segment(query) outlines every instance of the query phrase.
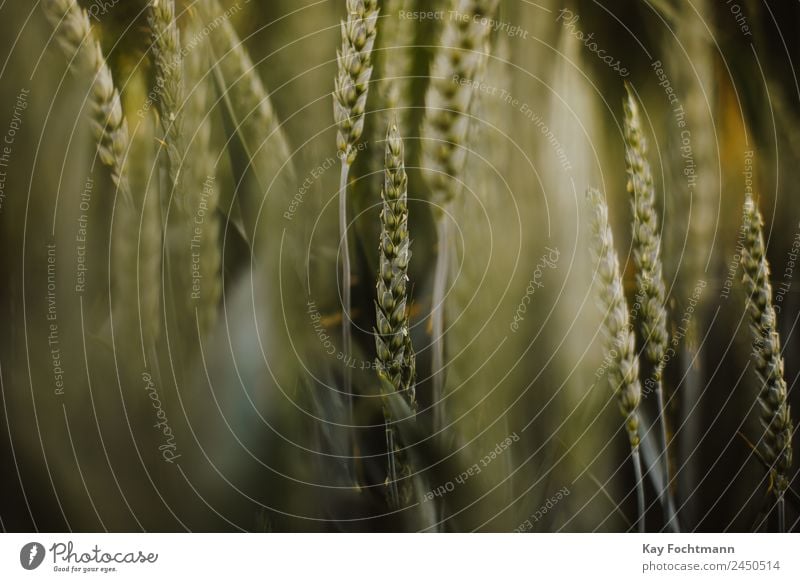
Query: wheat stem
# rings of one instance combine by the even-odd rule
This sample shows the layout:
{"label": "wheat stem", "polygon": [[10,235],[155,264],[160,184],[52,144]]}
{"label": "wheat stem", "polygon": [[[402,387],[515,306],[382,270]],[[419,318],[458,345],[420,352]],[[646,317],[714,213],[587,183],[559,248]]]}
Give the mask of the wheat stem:
{"label": "wheat stem", "polygon": [[202,39],[202,28],[196,19],[191,19],[187,26],[187,36],[193,44],[200,43],[188,53],[184,61],[186,78],[193,88],[192,94],[188,97],[184,119],[186,127],[197,128],[191,143],[187,148],[190,156],[187,173],[187,207],[193,223],[203,209],[199,248],[201,290],[194,300],[198,326],[202,335],[207,333],[215,326],[219,303],[222,294],[219,201],[219,191],[215,178],[215,155],[211,147],[211,121],[209,117],[209,84],[205,76],[210,64],[207,44]]}
{"label": "wheat stem", "polygon": [[[350,168],[350,163],[343,159],[341,166],[338,202],[339,206],[338,210],[341,257],[341,283],[343,308],[342,313],[342,330],[343,352],[348,359],[352,353],[351,310],[352,297],[351,282],[351,268],[348,236],[347,187]],[[351,427],[353,422],[352,371],[346,361],[344,371],[344,383],[345,391],[348,401],[348,417]]]}
{"label": "wheat stem", "polygon": [[637,523],[639,533],[645,533],[645,521],[644,517],[645,513],[645,501],[643,475],[639,447],[637,446],[632,449],[631,455],[636,483],[637,501],[637,512],[638,516]]}
{"label": "wheat stem", "polygon": [[433,417],[433,426],[434,432],[441,430],[443,426],[444,416],[444,382],[445,378],[444,365],[444,343],[443,339],[444,327],[444,305],[448,279],[448,272],[450,261],[449,220],[443,218],[437,222],[438,255],[436,259],[432,297],[432,366],[433,386],[432,395]]}

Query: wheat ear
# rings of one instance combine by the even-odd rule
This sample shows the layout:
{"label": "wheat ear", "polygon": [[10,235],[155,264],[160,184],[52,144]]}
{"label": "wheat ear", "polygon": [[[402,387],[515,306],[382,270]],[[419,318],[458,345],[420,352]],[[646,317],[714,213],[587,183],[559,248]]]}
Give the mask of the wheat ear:
{"label": "wheat ear", "polygon": [[413,409],[415,405],[414,382],[414,350],[408,351],[409,325],[407,288],[408,270],[411,254],[408,228],[407,177],[405,169],[403,145],[397,126],[393,124],[389,129],[386,139],[385,176],[382,200],[380,246],[380,271],[377,281],[376,319],[375,340],[380,367],[396,390],[404,395]]}
{"label": "wheat ear", "polygon": [[[337,126],[337,146],[341,163],[339,190],[339,230],[341,246],[341,277],[343,310],[342,323],[343,352],[349,356],[352,352],[351,301],[351,270],[347,228],[347,188],[350,168],[357,155],[357,142],[362,137],[369,84],[372,72],[372,52],[376,38],[378,13],[377,0],[346,0],[347,18],[341,24],[342,47],[337,54],[338,73],[336,77],[333,98],[334,119]],[[348,396],[349,417],[352,421],[352,380],[350,367],[346,365],[344,373],[345,392]]]}
{"label": "wheat ear", "polygon": [[127,122],[124,116],[119,93],[115,86],[111,72],[104,57],[99,41],[92,30],[87,12],[79,7],[76,0],[43,0],[42,5],[45,15],[55,29],[55,38],[70,61],[70,65],[76,72],[93,76],[90,98],[91,106],[91,128],[98,145],[98,154],[102,163],[110,169],[113,182],[124,202],[133,207],[132,198],[124,161],[130,142]]}
{"label": "wheat ear", "polygon": [[[131,141],[119,94],[99,43],[90,25],[88,14],[80,8],[75,0],[44,0],[42,4],[46,17],[55,28],[55,37],[65,53],[74,71],[80,74],[93,75],[90,97],[91,107],[91,128],[98,145],[98,154],[102,163],[110,169],[112,179],[121,197],[121,204],[117,207],[118,225],[115,236],[112,276],[116,295],[120,297],[119,304],[129,309],[132,304],[138,305],[139,325],[143,351],[147,351],[159,334],[160,322],[159,314],[160,248],[161,235],[157,199],[154,192],[148,192],[140,204],[135,204],[131,191],[125,160]],[[125,330],[132,329],[134,324],[121,316]],[[136,279],[131,279],[131,265],[136,265]]]}
{"label": "wheat ear", "polygon": [[457,193],[456,178],[461,175],[466,157],[469,126],[469,116],[475,92],[470,84],[475,80],[484,58],[484,50],[491,31],[490,19],[498,8],[498,0],[452,0],[432,65],[430,84],[425,97],[425,115],[422,127],[422,154],[426,177],[432,191],[433,202],[438,205],[446,205]]}
{"label": "wheat ear", "polygon": [[[407,177],[405,170],[403,144],[396,125],[392,124],[387,132],[385,154],[384,188],[382,193],[381,230],[379,252],[380,270],[376,286],[376,318],[375,339],[379,370],[389,381],[395,391],[403,395],[412,409],[416,409],[415,392],[416,369],[414,352],[410,340],[407,290],[408,270],[411,254],[408,228]],[[388,410],[384,407],[387,429],[387,442],[390,461],[390,488],[393,505],[398,508],[400,503],[394,435]]]}
{"label": "wheat ear", "polygon": [[185,155],[182,108],[183,104],[183,60],[180,39],[180,35],[175,17],[175,0],[152,0],[148,14],[148,20],[152,35],[152,54],[155,66],[155,74],[158,91],[158,108],[161,126],[164,134],[163,145],[167,152],[171,185],[171,196],[179,205],[183,204],[182,177],[181,169]]}
{"label": "wheat ear", "polygon": [[670,479],[666,413],[663,389],[663,372],[668,341],[666,301],[666,295],[661,254],[661,244],[652,173],[647,157],[647,140],[643,133],[639,107],[630,85],[625,82],[626,96],[623,101],[625,154],[628,192],[631,196],[631,205],[633,212],[633,252],[636,271],[637,302],[641,304],[640,327],[647,357],[652,367],[652,381],[657,399],[662,452],[663,486],[660,497],[665,519],[668,523],[675,519],[674,502],[669,488]]}
{"label": "wheat ear", "polygon": [[224,105],[232,118],[232,123],[239,137],[259,186],[263,190],[255,197],[246,188],[237,194],[246,232],[251,244],[255,247],[256,223],[264,200],[263,191],[275,192],[281,195],[296,188],[295,173],[291,160],[291,149],[272,104],[271,99],[246,48],[237,34],[227,13],[223,11],[218,0],[200,0],[195,4],[204,23],[203,34],[207,31],[208,43],[213,61],[213,71],[218,83]]}
{"label": "wheat ear", "polygon": [[784,495],[789,485],[792,460],[792,443],[793,426],[787,399],[787,387],[784,376],[784,367],[770,280],[770,269],[766,254],[762,229],[763,223],[761,215],[752,197],[747,196],[744,206],[744,224],[746,233],[741,258],[743,276],[754,339],[752,354],[757,374],[762,384],[758,399],[761,409],[761,423],[764,429],[762,441],[764,459],[771,467],[772,486],[777,499],[780,531],[785,531]]}
{"label": "wheat ear", "polygon": [[617,397],[620,410],[625,418],[625,426],[629,439],[637,484],[639,532],[644,532],[644,489],[639,452],[639,419],[638,408],[641,397],[641,387],[639,377],[639,363],[635,348],[635,339],[624,294],[618,258],[614,246],[613,237],[608,218],[608,208],[605,198],[598,190],[590,188],[587,194],[592,213],[591,230],[592,237],[591,248],[598,278],[599,303],[605,315],[603,328],[606,339],[606,357],[611,364],[608,374],[609,382]]}

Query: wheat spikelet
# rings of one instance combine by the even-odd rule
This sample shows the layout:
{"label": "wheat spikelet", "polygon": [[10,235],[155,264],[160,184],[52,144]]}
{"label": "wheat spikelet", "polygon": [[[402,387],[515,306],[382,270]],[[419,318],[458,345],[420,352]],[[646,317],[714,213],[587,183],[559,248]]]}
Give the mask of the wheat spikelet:
{"label": "wheat spikelet", "polygon": [[776,313],[774,308],[772,287],[769,279],[770,270],[763,238],[761,214],[752,198],[747,196],[744,207],[744,223],[746,234],[741,257],[743,276],[754,339],[752,353],[757,374],[762,384],[758,399],[761,407],[761,423],[765,432],[762,440],[764,460],[770,465],[774,491],[779,503],[781,530],[783,530],[783,496],[789,485],[792,456],[791,443],[793,428],[788,401],[780,339],[777,329]]}
{"label": "wheat spikelet", "polygon": [[598,295],[600,307],[605,315],[603,328],[606,339],[606,359],[611,362],[608,373],[609,382],[617,397],[620,410],[624,417],[636,473],[639,502],[639,522],[640,532],[644,527],[644,496],[638,447],[640,441],[638,408],[641,397],[641,387],[639,377],[639,364],[635,349],[635,338],[629,319],[628,308],[624,293],[618,258],[614,247],[613,236],[608,219],[608,207],[604,197],[598,190],[590,188],[587,194],[592,213],[591,230],[592,239],[591,250],[594,259],[598,281]]}
{"label": "wheat spikelet", "polygon": [[183,131],[183,81],[182,77],[183,69],[180,36],[175,17],[175,0],[152,0],[148,14],[148,21],[152,34],[152,52],[155,68],[158,93],[158,106],[161,126],[164,133],[163,143],[168,155],[169,171],[172,190],[170,197],[176,200],[179,204],[183,204],[182,177],[181,169],[185,154]]}
{"label": "wheat spikelet", "polygon": [[91,103],[91,128],[98,145],[98,154],[103,164],[110,169],[113,181],[125,203],[132,205],[133,201],[130,191],[124,160],[130,141],[127,122],[124,116],[120,98],[98,40],[95,36],[90,24],[88,14],[80,8],[75,0],[43,0],[42,6],[48,20],[55,28],[55,38],[70,61],[71,68],[79,73],[93,76],[90,99]]}
{"label": "wheat spikelet", "polygon": [[626,96],[624,100],[624,131],[627,180],[627,190],[631,197],[631,205],[633,212],[633,242],[636,273],[637,300],[641,305],[640,327],[645,346],[646,354],[653,370],[653,383],[657,399],[662,452],[661,459],[664,475],[664,487],[660,495],[666,519],[673,519],[674,512],[670,509],[673,505],[669,489],[670,474],[669,470],[666,413],[663,389],[663,372],[668,341],[666,301],[666,295],[661,254],[661,244],[652,173],[647,158],[647,140],[643,133],[639,108],[630,85],[625,82]]}

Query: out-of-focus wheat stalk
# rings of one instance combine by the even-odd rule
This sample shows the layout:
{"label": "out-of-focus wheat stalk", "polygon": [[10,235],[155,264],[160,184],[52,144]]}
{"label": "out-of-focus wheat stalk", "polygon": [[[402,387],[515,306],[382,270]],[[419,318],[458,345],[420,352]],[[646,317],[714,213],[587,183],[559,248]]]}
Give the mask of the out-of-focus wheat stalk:
{"label": "out-of-focus wheat stalk", "polygon": [[644,533],[644,488],[639,451],[639,419],[638,408],[641,397],[641,387],[639,377],[639,363],[635,348],[635,340],[623,287],[618,258],[614,247],[613,236],[608,218],[608,206],[602,193],[591,187],[587,192],[591,214],[591,250],[595,261],[599,302],[604,314],[603,328],[606,339],[606,358],[611,363],[608,373],[609,383],[617,396],[620,409],[625,419],[625,425],[629,439],[635,471],[639,513],[638,518],[639,531]]}
{"label": "out-of-focus wheat stalk", "polygon": [[171,185],[170,197],[180,204],[184,204],[182,186],[182,165],[184,161],[185,153],[183,130],[183,68],[180,35],[175,17],[175,0],[151,0],[148,18],[152,36],[151,54],[155,65],[155,74],[158,93],[157,101],[161,125],[164,135],[163,144],[167,152]]}
{"label": "out-of-focus wheat stalk", "polygon": [[76,0],[43,0],[42,6],[46,16],[55,29],[55,38],[64,51],[72,69],[78,73],[92,76],[92,86],[90,95],[91,113],[91,128],[98,145],[98,153],[101,160],[110,170],[113,181],[125,203],[133,204],[124,161],[130,142],[127,122],[123,113],[119,93],[115,86],[112,75],[104,56],[98,40],[93,32],[87,12],[81,9]]}
{"label": "out-of-focus wheat stalk", "polygon": [[213,69],[228,113],[245,150],[250,167],[256,176],[261,190],[258,194],[241,191],[237,192],[245,229],[251,244],[255,244],[256,224],[263,201],[264,191],[277,192],[282,195],[296,187],[289,143],[285,136],[273,107],[270,97],[245,47],[230,21],[229,14],[223,11],[217,0],[200,0],[195,4],[203,22],[203,35],[208,37],[208,44],[213,62]]}
{"label": "out-of-focus wheat stalk", "polygon": [[[117,311],[126,324],[123,333],[138,321],[144,350],[151,350],[151,359],[155,358],[154,345],[160,333],[161,323],[160,303],[161,294],[162,220],[157,175],[151,171],[154,164],[153,147],[156,137],[156,122],[151,114],[141,122],[131,148],[131,168],[136,177],[136,208],[118,205],[113,235],[114,243],[112,258]],[[127,321],[131,314],[138,315],[138,320]]]}
{"label": "out-of-focus wheat stalk", "polygon": [[450,16],[445,21],[432,66],[430,82],[425,101],[425,116],[422,127],[422,154],[426,178],[431,188],[432,200],[439,208],[445,206],[458,193],[457,179],[462,173],[467,154],[471,107],[476,92],[472,85],[485,59],[485,50],[491,29],[487,19],[493,17],[498,5],[498,0],[451,0],[449,11]]}
{"label": "out-of-focus wheat stalk", "polygon": [[403,143],[395,124],[389,128],[386,139],[385,175],[381,216],[380,255],[380,270],[377,282],[376,319],[376,348],[381,369],[398,392],[402,393],[411,407],[415,406],[414,379],[415,359],[413,350],[408,350],[409,320],[407,301],[408,268],[411,257],[410,240],[408,229],[407,178],[404,161]]}
{"label": "out-of-focus wheat stalk", "polygon": [[[386,377],[397,392],[404,395],[413,411],[416,407],[415,392],[416,364],[409,331],[408,298],[407,294],[408,270],[411,254],[408,228],[407,177],[405,170],[403,144],[396,125],[392,124],[387,132],[385,154],[385,177],[382,199],[379,271],[376,287],[376,318],[375,341],[380,373]],[[401,501],[396,464],[395,441],[388,410],[384,408],[387,425],[387,442],[390,461],[390,487],[393,505],[399,508]],[[407,489],[405,480],[402,489]]]}
{"label": "out-of-focus wheat stalk", "polygon": [[412,91],[416,29],[419,23],[410,17],[400,17],[401,12],[410,12],[414,6],[413,0],[386,0],[382,11],[381,32],[383,49],[380,53],[382,72],[380,83],[381,92],[387,112],[387,118],[396,120],[401,135],[409,135],[408,121],[409,113],[408,107],[413,101]]}
{"label": "out-of-focus wheat stalk", "polygon": [[762,384],[758,398],[761,409],[761,423],[765,432],[761,441],[764,460],[771,468],[771,479],[778,506],[779,531],[785,532],[785,507],[784,497],[790,481],[790,471],[792,463],[792,444],[793,426],[788,403],[780,338],[777,329],[776,313],[774,308],[772,287],[769,279],[770,269],[767,259],[762,230],[763,223],[761,215],[753,199],[748,194],[744,206],[744,223],[746,235],[741,258],[744,282],[754,341],[752,354],[757,374]]}
{"label": "out-of-focus wheat stalk", "polygon": [[[347,188],[350,168],[356,158],[358,141],[363,133],[364,121],[369,84],[372,72],[372,52],[376,37],[378,12],[377,0],[346,0],[347,18],[341,24],[342,47],[337,54],[338,73],[335,79],[335,87],[333,95],[334,119],[337,126],[337,146],[341,163],[341,171],[339,187],[339,228],[342,261],[341,276],[343,311],[342,319],[343,339],[343,351],[349,358],[352,354],[351,292],[351,270],[347,226]],[[352,374],[349,366],[345,366],[344,382],[349,401],[349,415],[352,420]]]}
{"label": "out-of-focus wheat stalk", "polygon": [[206,76],[210,63],[207,43],[202,38],[202,28],[196,19],[190,19],[186,29],[188,38],[199,41],[194,49],[188,52],[184,61],[185,78],[191,90],[187,98],[185,113],[186,127],[197,128],[188,146],[188,158],[186,182],[186,208],[191,216],[202,218],[199,244],[201,289],[194,302],[197,316],[197,325],[202,336],[214,328],[222,291],[219,204],[219,189],[215,179],[215,157],[211,143],[212,124],[209,115],[209,80]]}
{"label": "out-of-focus wheat stalk", "polygon": [[447,270],[449,263],[449,222],[444,215],[444,209],[457,194],[467,154],[471,107],[475,92],[472,86],[485,58],[485,51],[491,30],[490,22],[497,9],[500,0],[451,0],[448,13],[433,62],[425,103],[425,113],[421,133],[422,162],[430,189],[437,222],[438,252],[432,301],[432,334],[433,422],[434,430],[440,430],[442,423],[442,409],[444,348],[442,339],[444,319],[444,296],[447,284]]}
{"label": "out-of-focus wheat stalk", "polygon": [[662,453],[661,457],[664,475],[663,487],[659,495],[667,524],[675,520],[674,503],[671,496],[666,413],[663,389],[663,372],[668,341],[666,301],[666,294],[661,256],[661,244],[652,173],[647,158],[647,141],[643,132],[639,108],[631,86],[625,82],[626,96],[624,100],[624,129],[627,182],[628,193],[632,196],[634,261],[636,268],[637,300],[642,308],[639,322],[647,356],[652,368],[654,390],[657,398]]}
{"label": "out-of-focus wheat stalk", "polygon": [[[718,146],[714,122],[718,88],[715,82],[715,43],[708,25],[716,8],[711,0],[697,0],[690,11],[679,0],[659,0],[652,5],[670,22],[676,36],[664,37],[667,44],[664,60],[673,79],[678,100],[672,107],[684,115],[690,143],[671,148],[670,162],[674,183],[673,194],[666,198],[664,214],[675,218],[665,221],[665,266],[676,273],[676,288],[682,297],[690,296],[697,282],[706,276],[706,266],[713,270],[714,228],[720,193],[720,177],[717,158]],[[681,429],[673,446],[683,459],[695,450],[705,428],[701,415],[702,404],[700,396],[704,386],[703,359],[698,335],[706,319],[706,297],[700,296],[693,316],[688,323],[680,351],[678,376],[683,378],[680,401]],[[696,525],[698,517],[698,496],[689,493],[696,490],[701,479],[701,467],[696,463],[685,463],[677,476],[678,490],[686,493],[681,500],[681,514],[684,527],[688,529]],[[673,50],[675,41],[682,50]]]}
{"label": "out-of-focus wheat stalk", "polygon": [[133,305],[137,305],[138,325],[144,355],[151,348],[160,331],[160,254],[161,233],[157,193],[150,191],[145,193],[141,200],[135,201],[132,195],[127,171],[126,158],[131,142],[120,98],[99,43],[92,30],[87,13],[79,7],[75,0],[48,0],[42,3],[46,16],[55,28],[55,37],[66,53],[72,67],[81,74],[93,75],[90,97],[92,110],[91,125],[96,140],[101,161],[110,168],[113,181],[121,196],[121,203],[117,205],[113,249],[112,274],[115,302],[125,337],[135,326],[135,320],[127,316]]}

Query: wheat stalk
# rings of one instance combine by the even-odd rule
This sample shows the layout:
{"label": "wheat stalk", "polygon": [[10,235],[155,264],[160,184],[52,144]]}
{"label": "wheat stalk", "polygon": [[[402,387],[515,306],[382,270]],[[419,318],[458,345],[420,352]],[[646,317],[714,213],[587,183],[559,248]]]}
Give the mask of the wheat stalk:
{"label": "wheat stalk", "polygon": [[394,123],[389,129],[386,137],[385,176],[382,200],[380,246],[380,271],[377,281],[376,319],[375,340],[380,368],[398,392],[402,393],[413,408],[415,404],[414,383],[414,350],[408,351],[409,325],[407,288],[408,270],[411,254],[408,228],[407,177],[405,170],[403,146],[397,127]]}
{"label": "wheat stalk", "polygon": [[55,27],[55,38],[69,60],[71,68],[76,72],[93,76],[90,96],[91,108],[91,130],[97,142],[98,154],[102,163],[110,169],[113,182],[126,204],[133,206],[133,200],[130,189],[124,161],[130,142],[128,126],[123,112],[119,93],[115,86],[112,75],[104,56],[99,42],[94,33],[87,13],[79,7],[76,0],[42,0],[42,6],[47,19]]}
{"label": "wheat stalk", "polygon": [[195,4],[204,22],[203,33],[208,35],[210,52],[213,59],[213,69],[226,109],[232,118],[232,122],[246,152],[249,162],[262,190],[258,197],[250,195],[246,188],[237,194],[245,228],[251,244],[255,245],[256,223],[264,200],[261,194],[268,189],[282,194],[296,188],[295,174],[291,159],[291,149],[273,107],[270,97],[246,48],[237,34],[227,13],[223,11],[217,0],[200,0]]}
{"label": "wheat stalk", "polygon": [[215,157],[211,147],[211,121],[209,117],[209,83],[205,76],[210,64],[207,44],[201,39],[202,29],[195,18],[187,24],[187,37],[202,41],[193,50],[188,52],[184,60],[185,76],[193,89],[187,100],[185,118],[187,127],[197,128],[188,147],[190,162],[188,166],[187,208],[191,214],[198,215],[201,207],[205,204],[199,247],[200,260],[201,292],[195,302],[197,325],[201,334],[209,332],[215,326],[219,302],[222,294],[219,204],[219,191],[214,179]]}
{"label": "wheat stalk", "polygon": [[598,190],[591,188],[586,192],[592,212],[591,231],[592,237],[591,248],[599,281],[599,303],[605,315],[603,326],[606,339],[606,358],[612,363],[608,373],[609,382],[618,399],[619,407],[625,419],[625,426],[629,439],[636,478],[639,514],[638,519],[640,533],[644,531],[644,489],[639,452],[639,419],[638,408],[641,397],[641,387],[639,379],[639,363],[635,348],[635,340],[623,287],[618,258],[614,248],[613,235],[608,219],[608,207],[604,197]]}
{"label": "wheat stalk", "polygon": [[753,199],[748,194],[744,206],[744,223],[746,234],[741,257],[743,276],[754,339],[752,354],[758,376],[762,383],[758,398],[761,409],[761,423],[765,432],[762,440],[764,461],[771,467],[772,482],[777,500],[780,531],[785,531],[784,495],[789,485],[792,460],[792,441],[793,427],[787,397],[787,388],[784,376],[784,367],[770,280],[770,268],[767,260],[762,229],[763,223],[761,215]]}
{"label": "wheat stalk", "polygon": [[185,155],[185,149],[183,133],[183,81],[182,77],[183,69],[180,36],[175,17],[175,0],[152,0],[148,14],[148,20],[152,36],[152,51],[155,68],[155,74],[158,91],[158,107],[161,126],[164,133],[163,145],[166,149],[168,157],[170,178],[172,190],[169,196],[183,205],[182,176],[181,168]]}
{"label": "wheat stalk", "polygon": [[[413,411],[416,407],[415,394],[415,355],[410,340],[407,290],[409,262],[411,258],[410,241],[408,229],[407,176],[405,170],[403,145],[396,124],[392,124],[387,132],[385,154],[384,190],[382,194],[381,231],[379,249],[380,270],[376,286],[376,318],[375,339],[378,362],[378,368],[397,392],[403,394]],[[390,463],[390,482],[394,507],[400,506],[393,433],[388,411],[385,407]]]}
{"label": "wheat stalk", "polygon": [[[339,231],[342,252],[341,278],[343,307],[342,326],[343,350],[348,357],[352,352],[351,307],[351,273],[350,256],[347,232],[347,187],[350,168],[357,156],[357,143],[363,132],[368,89],[372,71],[371,59],[377,31],[378,6],[376,0],[346,0],[347,18],[341,24],[342,47],[337,54],[338,69],[333,96],[334,119],[337,126],[337,146],[341,163],[339,190]],[[344,376],[345,391],[348,396],[349,416],[352,421],[352,380],[350,367],[346,365]]]}
{"label": "wheat stalk", "polygon": [[633,230],[634,263],[636,267],[637,300],[641,305],[640,327],[647,357],[652,367],[652,380],[657,399],[662,453],[661,459],[664,475],[663,486],[660,496],[665,518],[669,524],[675,519],[674,504],[669,486],[670,481],[666,413],[663,390],[663,372],[668,341],[666,301],[666,294],[661,255],[661,244],[652,173],[647,158],[647,141],[643,132],[639,108],[630,85],[625,82],[626,96],[623,102],[624,112],[624,133],[627,180],[627,190],[631,197],[631,205],[634,217]]}
{"label": "wheat stalk", "polygon": [[467,140],[470,126],[469,116],[475,91],[471,87],[485,59],[484,53],[491,31],[489,20],[496,11],[500,0],[452,0],[431,69],[430,82],[425,98],[425,111],[421,132],[422,161],[437,219],[438,256],[435,269],[431,319],[432,327],[433,427],[437,431],[442,425],[442,410],[444,347],[443,342],[444,310],[443,306],[448,277],[447,269],[450,261],[449,222],[444,217],[444,207],[456,196],[458,180],[463,172],[467,151]]}
{"label": "wheat stalk", "polygon": [[384,20],[381,27],[381,35],[383,39],[383,49],[380,53],[382,73],[379,86],[387,112],[387,116],[396,120],[401,135],[408,135],[408,123],[409,111],[406,107],[413,102],[412,92],[414,61],[414,53],[417,22],[411,18],[399,18],[400,11],[410,11],[414,5],[412,0],[387,0],[384,4]]}
{"label": "wheat stalk", "polygon": [[433,202],[438,205],[446,205],[457,193],[456,178],[461,175],[466,157],[469,126],[469,116],[475,92],[470,84],[475,80],[484,58],[484,50],[491,31],[491,24],[481,16],[491,17],[496,11],[499,0],[451,0],[450,7],[432,65],[430,84],[425,97],[425,115],[422,127],[422,156],[427,180],[432,191]]}
{"label": "wheat stalk", "polygon": [[[75,0],[45,0],[42,4],[46,16],[55,29],[55,37],[70,61],[70,66],[79,74],[93,75],[90,97],[91,105],[91,129],[97,142],[98,154],[102,163],[110,169],[113,182],[121,196],[122,203],[118,206],[112,272],[115,295],[120,298],[118,304],[126,309],[136,304],[143,352],[158,337],[160,325],[159,309],[160,285],[160,247],[161,235],[157,196],[153,191],[146,193],[140,205],[135,204],[131,191],[125,158],[131,145],[131,141],[119,94],[99,43],[90,24],[88,14],[80,8]],[[132,329],[135,323],[122,316],[124,329]],[[135,281],[131,277],[131,272],[135,272]]]}
{"label": "wheat stalk", "polygon": [[[132,189],[136,194],[134,205],[118,204],[114,208],[111,236],[111,250],[112,312],[119,325],[120,332],[115,334],[123,344],[123,350],[134,347],[137,338],[144,362],[157,371],[158,358],[155,346],[161,330],[162,232],[161,212],[157,173],[153,172],[155,158],[153,145],[156,139],[156,122],[154,116],[148,114],[136,127],[128,155]],[[132,80],[132,84],[144,84],[143,76],[139,75]],[[137,92],[135,85],[125,99],[133,99]]]}

